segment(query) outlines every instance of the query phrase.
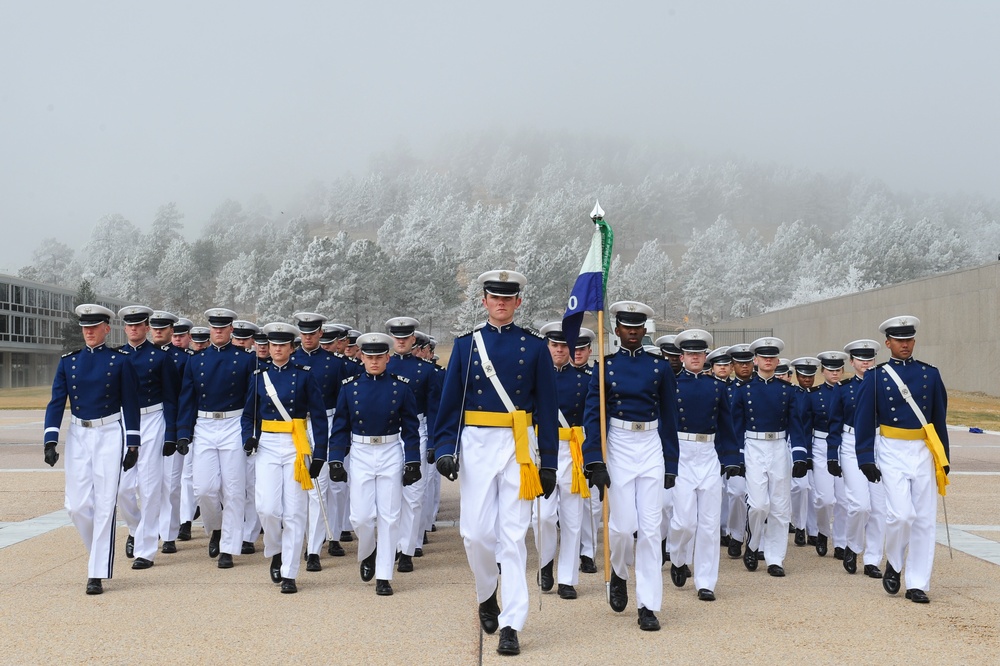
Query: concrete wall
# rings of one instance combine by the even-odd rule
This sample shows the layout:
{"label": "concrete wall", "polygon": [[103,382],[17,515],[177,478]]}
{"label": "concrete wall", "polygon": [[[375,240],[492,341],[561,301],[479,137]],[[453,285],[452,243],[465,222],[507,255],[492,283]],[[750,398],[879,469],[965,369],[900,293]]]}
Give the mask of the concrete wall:
{"label": "concrete wall", "polygon": [[[786,344],[785,357],[812,355],[825,350],[839,350],[851,340],[870,338],[883,342],[878,326],[883,321],[896,315],[912,315],[921,319],[914,356],[938,367],[948,388],[1000,396],[1000,281],[1000,261],[979,268],[963,270],[747,318],[719,323],[717,327],[771,328]],[[888,357],[884,349],[877,359],[884,362]]]}

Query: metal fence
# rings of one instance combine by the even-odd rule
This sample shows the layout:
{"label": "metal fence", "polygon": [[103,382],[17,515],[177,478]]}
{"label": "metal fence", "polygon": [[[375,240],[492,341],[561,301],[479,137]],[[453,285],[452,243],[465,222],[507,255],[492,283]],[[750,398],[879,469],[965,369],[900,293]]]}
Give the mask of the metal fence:
{"label": "metal fence", "polygon": [[774,335],[772,328],[734,328],[730,329],[708,329],[708,332],[712,334],[715,347],[728,346],[744,343],[750,343],[759,338],[766,337]]}

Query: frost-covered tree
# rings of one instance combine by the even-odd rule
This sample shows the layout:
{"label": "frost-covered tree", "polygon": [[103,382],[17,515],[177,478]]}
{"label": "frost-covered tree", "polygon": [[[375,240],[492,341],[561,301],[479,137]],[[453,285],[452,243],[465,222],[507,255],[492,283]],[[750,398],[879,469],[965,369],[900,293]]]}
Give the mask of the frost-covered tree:
{"label": "frost-covered tree", "polygon": [[18,277],[57,286],[68,286],[79,281],[80,268],[74,259],[75,253],[73,249],[53,236],[42,240],[32,254],[31,263],[18,270]]}
{"label": "frost-covered tree", "polygon": [[210,307],[208,301],[214,294],[214,290],[209,291],[201,281],[198,269],[190,246],[183,239],[177,238],[169,245],[160,264],[156,281],[159,292],[160,307],[172,312],[181,313],[189,313]]}

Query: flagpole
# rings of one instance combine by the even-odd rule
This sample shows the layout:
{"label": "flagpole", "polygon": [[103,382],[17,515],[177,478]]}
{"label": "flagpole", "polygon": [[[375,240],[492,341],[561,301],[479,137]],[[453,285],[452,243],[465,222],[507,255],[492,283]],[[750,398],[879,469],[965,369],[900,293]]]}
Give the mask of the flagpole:
{"label": "flagpole", "polygon": [[[604,362],[604,314],[602,309],[597,312],[598,322],[598,362],[600,409],[600,421],[602,458],[607,464],[607,433]],[[606,590],[606,599],[610,604],[610,579],[611,571],[609,533],[608,527],[610,494],[606,492],[602,504],[604,575]]]}

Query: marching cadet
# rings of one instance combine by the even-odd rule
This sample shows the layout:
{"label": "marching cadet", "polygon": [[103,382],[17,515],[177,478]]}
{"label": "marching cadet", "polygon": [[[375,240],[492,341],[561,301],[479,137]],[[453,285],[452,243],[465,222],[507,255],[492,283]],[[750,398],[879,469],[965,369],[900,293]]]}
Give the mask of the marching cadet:
{"label": "marching cadet", "polygon": [[233,568],[233,554],[241,553],[246,499],[246,459],[243,448],[240,419],[256,363],[255,356],[232,344],[231,335],[236,313],[224,308],[213,308],[204,312],[211,328],[211,346],[190,359],[186,365],[182,383],[178,430],[179,444],[186,440],[192,440],[194,490],[206,530],[210,535],[208,553],[210,558],[218,558],[218,569]]}
{"label": "marching cadet", "polygon": [[128,350],[112,350],[105,345],[113,311],[95,304],[81,304],[75,308],[86,347],[63,355],[57,368],[53,382],[51,399],[47,406],[44,427],[44,461],[53,467],[59,459],[57,446],[60,427],[68,397],[71,416],[65,450],[65,506],[83,541],[88,554],[88,577],[86,593],[94,596],[103,592],[102,579],[111,578],[113,573],[115,531],[115,507],[120,475],[135,465],[140,445],[140,414],[137,377],[132,365],[127,362]]}
{"label": "marching cadet", "polygon": [[[327,447],[328,422],[321,392],[310,371],[291,360],[292,342],[298,331],[293,325],[278,322],[267,324],[262,330],[268,337],[272,362],[255,371],[241,416],[241,434],[244,441],[243,450],[256,466],[255,503],[264,527],[264,556],[271,557],[270,576],[284,594],[297,592],[296,577],[299,567],[299,552],[305,536],[307,503],[307,494],[322,469]],[[307,433],[307,419],[311,427],[317,457],[311,458],[312,450]]]}
{"label": "marching cadet", "polygon": [[[327,435],[332,427],[337,402],[342,382],[352,374],[345,359],[321,348],[322,325],[328,319],[323,315],[310,312],[299,312],[292,315],[300,332],[302,345],[292,353],[292,362],[308,369],[323,398]],[[328,474],[323,474],[322,469],[314,484],[318,487],[309,493],[306,556],[306,572],[317,572],[322,570],[319,553],[325,538],[330,537],[327,551],[330,556],[345,556],[345,551],[338,540],[341,522],[337,512],[338,504]],[[326,466],[326,455],[320,456],[314,454],[314,459],[319,460],[322,466]],[[310,424],[309,432],[310,442],[316,441]],[[337,532],[333,533],[333,525],[338,525]]]}
{"label": "marching cadet", "polygon": [[340,483],[348,482],[348,473],[343,464],[346,451],[350,448],[352,457],[350,488],[351,498],[351,522],[357,535],[361,579],[366,582],[376,577],[376,595],[383,596],[393,595],[391,584],[403,487],[412,485],[420,479],[419,429],[416,401],[406,379],[388,372],[387,367],[393,339],[382,333],[367,333],[358,338],[364,371],[344,381],[339,395],[329,447],[329,474],[332,481]]}
{"label": "marching cadet", "polygon": [[[346,339],[351,329],[346,325],[327,322],[323,324],[320,344],[323,349],[339,357],[356,363],[358,367],[348,366],[345,376],[351,376],[360,373],[363,369],[361,359],[357,357],[351,359],[344,355],[348,343]],[[339,542],[353,542],[350,519],[350,500],[349,483],[333,483],[332,490],[336,507],[331,527],[335,536],[339,532]],[[350,449],[348,449],[343,462],[346,471],[350,472]]]}
{"label": "marching cadet", "polygon": [[[805,547],[807,542],[818,548],[818,529],[816,521],[817,512],[813,500],[813,455],[807,457],[807,472],[805,476],[792,479],[790,496],[791,504],[791,525],[794,531],[793,543],[798,547]],[[808,394],[814,389],[815,376],[820,365],[819,359],[812,357],[800,357],[789,362],[794,371],[797,384],[796,400],[808,404],[811,399]],[[804,407],[800,412],[806,411],[809,407]]]}
{"label": "marching cadet", "polygon": [[160,516],[163,494],[163,479],[164,457],[172,456],[176,451],[176,422],[179,375],[175,364],[168,353],[148,340],[152,309],[141,305],[130,305],[119,310],[118,316],[123,320],[127,342],[125,349],[128,361],[135,371],[138,383],[137,389],[140,411],[140,440],[139,457],[134,467],[122,473],[119,485],[118,499],[129,533],[126,543],[126,557],[135,557],[132,568],[138,570],[152,568],[159,543]]}
{"label": "marching cadet", "polygon": [[189,318],[178,317],[173,327],[170,343],[174,346],[186,350],[191,348],[191,331],[193,324]]}
{"label": "marching cadet", "polygon": [[[610,605],[615,612],[622,612],[628,604],[628,564],[634,561],[639,628],[644,631],[657,631],[661,627],[655,613],[660,611],[662,602],[662,530],[664,491],[674,486],[678,469],[676,378],[668,362],[646,353],[642,347],[645,321],[654,314],[649,306],[635,301],[621,301],[611,305],[610,312],[615,318],[615,332],[621,341],[621,349],[604,360],[606,393],[607,459],[605,463],[601,443],[601,402],[599,372],[591,379],[584,415],[586,441],[583,452],[591,486],[608,489],[610,506],[609,539],[612,570],[610,574]],[[637,535],[633,553],[633,532]]]}
{"label": "marching cadet", "polygon": [[[426,465],[424,461],[428,447],[428,433],[433,433],[440,396],[438,386],[433,380],[434,371],[433,364],[417,357],[412,353],[416,340],[415,331],[420,321],[411,317],[396,317],[385,321],[386,331],[393,340],[393,349],[388,362],[387,371],[396,376],[405,378],[415,398],[419,425],[419,459],[421,466]],[[413,572],[412,558],[423,543],[423,508],[426,492],[427,476],[422,468],[420,479],[404,488],[402,492],[402,502],[398,531],[399,541],[395,548],[399,558],[397,569],[400,573]]]}
{"label": "marching cadet", "polygon": [[[847,500],[842,470],[837,453],[837,447],[832,446],[827,437],[827,470],[833,478],[834,499],[833,514],[833,530],[834,558],[843,562],[847,537]],[[832,410],[837,391],[843,377],[844,367],[850,356],[843,351],[824,351],[816,356],[821,361],[821,371],[825,380],[823,388],[831,387],[833,393],[828,408],[831,414],[829,432],[842,430],[842,423],[833,421]]]}
{"label": "marching cadet", "polygon": [[708,350],[714,341],[710,333],[700,329],[689,329],[677,334],[674,344],[680,349],[684,368],[677,378],[676,399],[677,405],[679,458],[677,479],[674,489],[670,552],[672,556],[671,579],[675,586],[682,587],[691,574],[689,562],[694,566],[694,583],[699,600],[715,601],[714,589],[718,579],[720,527],[723,476],[733,477],[741,474],[739,463],[739,446],[733,429],[728,392],[725,383],[703,372]]}
{"label": "marching cadet", "polygon": [[[784,344],[779,338],[767,337],[753,341],[749,346],[757,361],[756,375],[734,391],[733,420],[737,438],[744,441],[744,460],[749,510],[746,542],[743,555],[744,566],[750,571],[756,570],[758,563],[758,550],[762,547],[769,575],[776,577],[784,576],[783,562],[787,549],[787,532],[790,519],[790,499],[791,477],[803,477],[807,471],[807,442],[795,414],[795,389],[786,382],[774,379],[773,373]],[[789,441],[785,435],[790,431],[791,457],[788,453]]]}
{"label": "marching cadet", "polygon": [[[433,441],[430,441],[430,435],[434,430],[430,428],[427,432],[428,439],[427,448],[422,456],[421,467],[422,476],[426,480],[423,500],[421,506],[422,545],[429,544],[428,532],[434,531],[434,524],[438,511],[440,500],[440,474],[436,471]],[[428,362],[432,370],[431,383],[429,390],[429,404],[433,406],[435,413],[440,402],[440,395],[445,370],[433,361],[433,348],[437,343],[429,336],[419,331],[414,331],[415,340],[414,355]],[[414,556],[422,556],[422,547],[416,546]]]}
{"label": "marching cadet", "polygon": [[[501,628],[497,652],[509,656],[521,652],[517,635],[527,619],[528,603],[525,536],[531,518],[532,502],[541,491],[550,496],[555,489],[558,454],[558,404],[552,359],[541,337],[513,323],[527,278],[515,271],[495,270],[479,275],[488,320],[472,333],[456,338],[447,368],[434,441],[437,470],[450,481],[460,480],[460,530],[475,579],[481,629],[490,635]],[[502,612],[497,603],[498,562],[505,573],[500,581],[504,606]],[[532,425],[536,425],[541,471],[537,471],[532,458],[536,435]]]}
{"label": "marching cadet", "polygon": [[708,353],[706,359],[706,363],[710,368],[713,376],[727,384],[727,388],[731,381],[732,365],[732,359],[728,352],[729,346],[723,346],[715,349]]}
{"label": "marching cadet", "polygon": [[191,349],[196,352],[199,352],[204,350],[210,346],[210,329],[207,327],[201,327],[199,326],[190,328]]}
{"label": "marching cadet", "polygon": [[[726,478],[722,514],[725,525],[724,529],[728,534],[727,555],[733,559],[741,558],[743,544],[746,539],[748,510],[747,503],[747,480],[743,474]],[[754,376],[754,354],[746,342],[728,347],[727,354],[731,361],[730,366],[733,375],[727,385],[731,402],[735,400],[737,389],[751,380]],[[737,432],[737,440],[744,436]]]}
{"label": "marching cadet", "polygon": [[779,363],[775,370],[775,378],[791,383],[792,377],[791,360],[784,358],[779,358]]}
{"label": "marching cadet", "polygon": [[[255,493],[256,473],[255,461],[248,457],[246,461],[246,502],[244,514],[241,554],[246,555],[256,553],[255,544],[261,532],[262,527],[260,518],[256,509]],[[232,341],[233,345],[242,348],[254,356],[254,369],[259,369],[259,362],[255,347],[254,337],[263,333],[259,326],[246,320],[235,320],[233,324]]]}
{"label": "marching cadet", "polygon": [[[579,569],[581,573],[597,574],[597,567],[595,561],[597,549],[597,529],[603,518],[603,509],[601,499],[588,491],[587,501],[581,526],[581,548]],[[594,331],[585,327],[581,327],[573,355],[572,362],[577,369],[591,371],[590,359],[592,352],[592,345],[597,336]]]}
{"label": "marching cadet", "polygon": [[[193,487],[193,456],[189,455],[189,442],[182,441],[179,436],[177,444],[177,451],[183,458],[180,486],[180,507],[178,519],[180,523],[177,533],[177,540],[186,541],[191,540],[191,529],[192,523],[200,514],[195,497]],[[171,352],[178,368],[179,378],[183,379],[184,371],[188,359],[196,353],[192,337],[193,323],[190,319],[180,317],[173,327],[173,334],[171,338]],[[178,400],[178,419],[180,416],[180,394]]]}
{"label": "marching cadet", "polygon": [[233,323],[232,342],[235,346],[240,347],[248,351],[254,351],[254,336],[263,332],[255,323],[244,320],[235,320]]}
{"label": "marching cadet", "polygon": [[895,595],[900,589],[900,572],[906,569],[906,598],[916,603],[929,603],[928,595],[935,545],[936,502],[935,489],[943,496],[949,470],[949,442],[946,421],[947,395],[938,369],[912,357],[919,319],[911,316],[898,316],[886,320],[879,327],[891,356],[889,361],[866,373],[859,392],[855,417],[857,457],[861,470],[871,483],[882,481],[886,495],[886,570],[882,579],[884,590]]}
{"label": "marching cadet", "polygon": [[334,353],[335,347],[339,332],[338,327],[330,323],[324,323],[321,328],[320,345],[322,349],[331,353]]}
{"label": "marching cadet", "polygon": [[559,406],[559,448],[557,472],[557,485],[553,496],[540,500],[534,523],[535,542],[542,565],[540,569],[540,587],[543,592],[550,592],[555,582],[553,572],[557,538],[559,542],[558,594],[561,599],[575,599],[579,573],[577,560],[581,546],[581,530],[585,512],[589,513],[589,508],[584,502],[590,495],[582,466],[583,412],[592,373],[586,368],[578,369],[570,363],[570,352],[560,321],[545,324],[539,331],[546,338],[556,375],[556,388]]}
{"label": "marching cadet", "polygon": [[679,374],[683,368],[681,357],[681,351],[675,342],[676,335],[665,335],[658,338],[654,343],[660,350],[662,357],[668,361],[671,368],[675,374]]}
{"label": "marching cadet", "polygon": [[358,346],[357,341],[361,333],[355,329],[349,329],[348,331],[347,338],[348,342],[344,350],[344,356],[352,360],[360,362],[358,356],[360,352]]}
{"label": "marching cadet", "polygon": [[870,483],[858,466],[855,444],[855,419],[858,395],[864,375],[874,363],[874,359],[881,347],[877,341],[864,339],[854,341],[845,346],[844,351],[849,354],[855,373],[851,379],[843,381],[835,392],[832,410],[834,414],[833,422],[841,425],[840,429],[833,428],[828,439],[830,460],[838,460],[843,475],[847,515],[846,544],[842,566],[852,575],[857,571],[857,555],[863,551],[864,575],[877,579],[883,578],[879,568],[884,550],[884,537],[886,512],[884,485],[875,483]]}

